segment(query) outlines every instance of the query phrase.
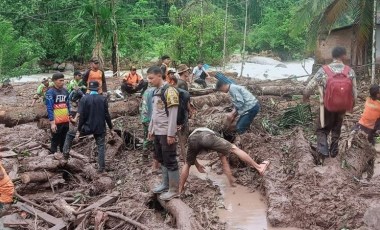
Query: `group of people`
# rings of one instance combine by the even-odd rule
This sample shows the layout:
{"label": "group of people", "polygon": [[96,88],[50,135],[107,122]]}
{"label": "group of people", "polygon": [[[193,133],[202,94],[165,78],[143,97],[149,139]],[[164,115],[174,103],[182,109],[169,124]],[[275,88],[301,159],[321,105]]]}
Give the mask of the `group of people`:
{"label": "group of people", "polygon": [[[142,96],[140,108],[140,116],[144,129],[143,162],[147,162],[153,148],[153,166],[154,170],[161,169],[162,182],[153,189],[154,193],[160,194],[161,200],[170,200],[184,191],[190,168],[193,164],[202,174],[206,169],[197,161],[197,157],[201,152],[209,150],[218,152],[224,172],[232,186],[234,182],[227,158],[228,154],[234,153],[243,161],[263,175],[270,162],[265,161],[258,164],[245,152],[232,143],[233,140],[205,127],[199,127],[189,133],[188,119],[194,114],[194,109],[191,105],[191,98],[188,91],[193,81],[207,88],[206,79],[210,77],[203,67],[203,63],[199,62],[193,71],[185,64],[179,65],[176,71],[169,69],[170,56],[162,56],[162,66],[152,66],[147,71],[146,81],[137,73],[135,67],[124,77],[121,87],[124,94],[132,94],[140,91]],[[38,94],[44,97],[51,126],[52,135],[51,146],[51,153],[55,153],[59,147],[64,156],[68,159],[71,144],[78,131],[82,135],[94,135],[98,149],[98,158],[99,172],[105,172],[105,145],[106,123],[110,129],[113,136],[111,117],[109,113],[106,95],[107,87],[103,71],[99,70],[99,62],[95,57],[91,61],[91,69],[81,76],[80,72],[75,72],[75,76],[66,89],[64,87],[64,76],[60,73],[53,74],[52,83],[45,79],[39,87]],[[348,111],[352,111],[357,95],[356,77],[354,71],[344,63],[346,56],[346,50],[342,47],[335,47],[332,52],[333,63],[322,67],[310,80],[304,91],[304,101],[308,102],[311,95],[318,86],[322,104],[317,123],[317,152],[323,157],[336,157],[339,151],[338,144],[344,115]],[[234,108],[227,116],[225,128],[236,136],[246,132],[260,110],[260,104],[257,98],[244,87],[236,84],[227,78],[218,78],[216,90],[229,94]],[[368,134],[368,139],[373,145],[376,131],[380,126],[380,87],[376,85],[370,88],[370,96],[366,102],[364,112],[360,120],[354,129],[363,131]],[[177,139],[180,146],[180,157],[184,162],[181,172],[177,160]],[[328,146],[328,136],[331,132],[331,144]]]}

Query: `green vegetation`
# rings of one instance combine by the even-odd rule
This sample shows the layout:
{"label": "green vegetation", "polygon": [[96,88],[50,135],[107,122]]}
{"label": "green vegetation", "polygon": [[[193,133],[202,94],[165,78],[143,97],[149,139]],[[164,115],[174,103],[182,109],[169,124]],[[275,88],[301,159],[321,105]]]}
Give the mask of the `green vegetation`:
{"label": "green vegetation", "polygon": [[[165,54],[171,55],[176,64],[183,63],[194,65],[199,58],[210,64],[217,65],[222,64],[225,28],[227,37],[226,54],[230,56],[234,52],[241,52],[243,41],[243,33],[245,22],[245,1],[228,0],[227,22],[225,26],[226,0],[85,0],[81,1],[71,0],[1,0],[0,5],[0,79],[36,72],[41,63],[70,61],[85,62],[95,55],[106,63],[117,63],[116,56],[120,57],[120,62],[141,66]],[[249,0],[247,24],[248,32],[248,40],[246,50],[258,52],[262,50],[271,50],[282,57],[289,58],[296,58],[302,54],[305,41],[303,32],[291,33],[292,19],[301,0]]]}

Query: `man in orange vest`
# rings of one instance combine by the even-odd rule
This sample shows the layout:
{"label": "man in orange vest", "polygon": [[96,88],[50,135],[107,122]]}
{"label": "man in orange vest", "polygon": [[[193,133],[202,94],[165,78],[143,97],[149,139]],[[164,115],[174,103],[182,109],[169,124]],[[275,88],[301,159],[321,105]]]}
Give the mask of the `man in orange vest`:
{"label": "man in orange vest", "polygon": [[0,162],[0,217],[6,210],[8,205],[13,202],[14,189],[14,185],[12,181],[6,172],[4,168]]}
{"label": "man in orange vest", "polygon": [[137,70],[136,67],[132,66],[129,74],[125,75],[121,87],[122,93],[123,91],[124,96],[126,96],[126,94],[133,94],[141,90],[141,95],[143,95],[145,91],[148,87],[148,82],[143,79],[136,71]]}
{"label": "man in orange vest", "polygon": [[[99,69],[99,61],[97,57],[94,57],[90,60],[91,64],[91,69],[86,72],[83,77],[83,82],[87,85],[87,89],[88,89],[89,85],[89,82],[93,81],[97,81],[99,84],[99,88],[98,93],[107,96],[107,87],[105,77],[105,75],[103,71]],[[87,90],[87,93],[91,92],[88,90]]]}

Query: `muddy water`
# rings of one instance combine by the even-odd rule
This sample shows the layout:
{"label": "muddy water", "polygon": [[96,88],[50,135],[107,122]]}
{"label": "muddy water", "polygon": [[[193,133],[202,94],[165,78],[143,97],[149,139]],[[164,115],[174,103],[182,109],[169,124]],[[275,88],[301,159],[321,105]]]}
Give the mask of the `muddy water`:
{"label": "muddy water", "polygon": [[[225,175],[218,175],[215,173],[211,172],[210,168],[207,168],[207,174],[202,174],[197,171],[195,167],[191,167],[190,174],[204,180],[210,180],[220,188],[223,197],[224,207],[218,210],[218,214],[222,222],[227,222],[227,229],[232,230],[299,230],[295,228],[273,228],[267,221],[266,214],[267,206],[262,195],[257,192],[251,192],[245,187],[238,185],[235,187],[230,187],[226,178]],[[206,165],[208,161],[202,161],[199,163]]]}

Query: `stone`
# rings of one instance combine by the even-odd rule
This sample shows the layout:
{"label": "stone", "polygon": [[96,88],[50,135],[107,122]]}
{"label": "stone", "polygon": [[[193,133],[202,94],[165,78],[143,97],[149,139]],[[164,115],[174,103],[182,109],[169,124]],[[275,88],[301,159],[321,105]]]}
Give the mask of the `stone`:
{"label": "stone", "polygon": [[62,63],[56,68],[60,71],[64,71],[66,66],[66,63]]}
{"label": "stone", "polygon": [[65,67],[65,71],[69,71],[74,72],[75,68],[73,64],[71,63],[67,63]]}
{"label": "stone", "polygon": [[368,208],[365,213],[363,218],[366,225],[371,229],[376,230],[380,230],[380,205],[378,204],[376,205],[374,205]]}

